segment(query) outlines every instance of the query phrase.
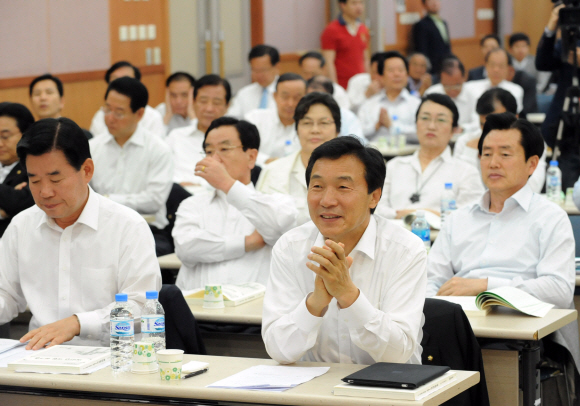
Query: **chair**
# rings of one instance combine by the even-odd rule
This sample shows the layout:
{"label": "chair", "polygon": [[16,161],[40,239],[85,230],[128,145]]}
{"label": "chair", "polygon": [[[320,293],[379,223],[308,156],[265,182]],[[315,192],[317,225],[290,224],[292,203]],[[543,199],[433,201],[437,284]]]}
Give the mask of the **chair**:
{"label": "chair", "polygon": [[465,406],[470,405],[489,406],[489,401],[480,347],[467,318],[460,305],[448,302],[444,300],[429,298],[425,300],[424,309],[425,323],[423,327],[423,339],[420,345],[423,347],[422,360],[423,365],[431,365],[448,366],[452,369],[475,371],[480,372],[480,382],[476,385],[443,404],[447,406]]}
{"label": "chair", "polygon": [[580,257],[580,215],[570,215],[569,218],[572,225],[573,233],[576,245],[575,253],[576,257]]}
{"label": "chair", "polygon": [[10,337],[10,323],[5,323],[7,324],[0,325],[0,338],[7,339],[11,338]]}

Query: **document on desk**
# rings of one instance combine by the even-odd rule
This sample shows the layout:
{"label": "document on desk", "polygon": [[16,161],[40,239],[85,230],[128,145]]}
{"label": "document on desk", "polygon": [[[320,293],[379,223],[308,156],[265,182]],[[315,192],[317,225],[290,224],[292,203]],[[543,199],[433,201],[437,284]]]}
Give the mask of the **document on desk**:
{"label": "document on desk", "polygon": [[329,370],[329,367],[303,367],[258,365],[245,370],[207,386],[209,388],[238,389],[281,392],[297,386],[323,374]]}
{"label": "document on desk", "polygon": [[27,343],[22,343],[21,344],[19,340],[7,339],[0,339],[0,354],[13,349],[14,348],[27,345],[25,344]]}

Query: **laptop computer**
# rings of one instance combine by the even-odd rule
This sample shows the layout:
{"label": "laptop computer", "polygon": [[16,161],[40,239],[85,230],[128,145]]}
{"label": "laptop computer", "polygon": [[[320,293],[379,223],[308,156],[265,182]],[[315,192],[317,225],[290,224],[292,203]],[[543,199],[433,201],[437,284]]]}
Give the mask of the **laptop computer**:
{"label": "laptop computer", "polygon": [[344,382],[357,385],[410,389],[415,389],[446,373],[451,368],[446,366],[420,365],[379,362],[354,373],[342,379]]}

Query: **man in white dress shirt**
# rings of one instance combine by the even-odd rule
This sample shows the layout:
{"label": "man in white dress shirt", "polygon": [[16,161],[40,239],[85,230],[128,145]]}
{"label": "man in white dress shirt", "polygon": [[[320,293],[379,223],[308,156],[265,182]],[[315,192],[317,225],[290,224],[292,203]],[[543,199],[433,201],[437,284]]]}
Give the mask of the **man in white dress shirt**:
{"label": "man in white dress shirt", "polygon": [[166,215],[166,202],[172,187],[173,163],[170,149],[162,139],[138,125],[143,116],[148,97],[147,89],[140,81],[127,77],[122,77],[111,82],[106,92],[104,110],[108,132],[104,135],[90,140],[91,153],[95,162],[95,172],[90,185],[99,193],[142,214],[155,214],[155,219],[150,224],[156,242],[157,254],[164,255],[172,252],[170,239],[162,230],[169,224]]}
{"label": "man in white dress shirt", "polygon": [[202,158],[205,133],[214,120],[225,115],[228,108],[231,96],[231,89],[228,81],[215,74],[210,74],[201,77],[196,81],[193,93],[193,109],[196,117],[189,126],[171,131],[166,140],[172,151],[175,168],[173,181],[185,187],[202,185],[209,186],[203,178],[195,175],[195,164]]}
{"label": "man in white dress shirt", "polygon": [[174,129],[189,126],[192,120],[196,117],[193,105],[193,91],[195,83],[194,77],[190,74],[186,72],[179,71],[170,75],[166,80],[166,93],[165,102],[159,104],[155,109],[161,114],[165,128],[165,135],[169,134]]}
{"label": "man in white dress shirt", "polygon": [[204,148],[207,156],[196,164],[196,173],[216,189],[211,195],[193,196],[183,201],[176,214],[176,222],[172,233],[175,244],[175,251],[182,263],[176,283],[182,290],[204,287],[206,283],[239,284],[250,282],[267,283],[272,247],[283,233],[295,226],[297,211],[291,197],[279,194],[269,195],[257,192],[251,182],[251,170],[254,166],[260,144],[258,129],[249,122],[229,117],[222,117],[214,121],[205,133]]}
{"label": "man in white dress shirt", "polygon": [[365,147],[355,137],[338,137],[323,144],[313,151],[306,172],[308,188],[308,205],[312,221],[294,229],[282,236],[273,249],[270,277],[264,298],[262,336],[269,355],[276,361],[286,364],[301,360],[327,362],[370,364],[380,361],[402,363],[420,363],[424,300],[426,251],[424,245],[408,231],[372,213],[378,204],[385,175],[384,159],[377,150]]}
{"label": "man in white dress shirt", "polygon": [[32,194],[36,205],[16,215],[0,242],[0,324],[9,321],[28,307],[32,314],[29,333],[21,338],[22,343],[30,339],[26,349],[39,349],[50,343],[50,346],[70,341],[78,345],[110,345],[109,317],[116,293],[123,292],[128,294],[134,317],[139,318],[145,300],[144,291],[159,290],[161,283],[159,266],[155,256],[153,239],[144,219],[133,211],[99,195],[88,186],[94,170],[87,139],[81,129],[68,118],[38,120],[25,134],[18,145],[18,154],[26,169]]}
{"label": "man in white dress shirt", "polygon": [[410,94],[406,87],[408,83],[408,62],[398,51],[391,51],[383,54],[384,63],[379,65],[379,72],[383,84],[384,90],[364,102],[358,112],[365,136],[371,140],[379,136],[405,134],[408,142],[414,143],[418,142],[416,134],[415,117],[420,102],[419,98]]}
{"label": "man in white dress shirt", "polygon": [[275,48],[268,45],[257,45],[251,49],[248,57],[251,68],[251,75],[252,83],[244,87],[238,91],[228,111],[227,115],[241,119],[245,117],[247,113],[255,109],[276,109],[276,102],[274,98],[274,94],[279,73],[278,65],[280,60],[279,51]]}
{"label": "man in white dress shirt", "polygon": [[[323,56],[320,52],[310,51],[301,56],[299,60],[299,65],[301,69],[301,76],[307,81],[316,76],[325,76],[325,72],[324,67],[326,62]],[[344,109],[350,109],[351,105],[350,101],[345,89],[337,83],[331,81],[333,88],[333,92],[331,93],[340,107]]]}
{"label": "man in white dress shirt", "polygon": [[[163,138],[166,134],[162,115],[152,107],[147,105],[144,112],[143,117],[139,125],[155,135]],[[141,74],[138,68],[126,61],[121,61],[112,65],[107,71],[105,75],[105,82],[109,84],[113,81],[118,78],[127,76],[139,80],[141,79]],[[102,108],[95,113],[91,123],[90,131],[94,137],[101,136],[107,132],[107,127],[105,123],[105,115]]]}
{"label": "man in white dress shirt", "polygon": [[359,73],[350,78],[346,89],[351,103],[351,109],[356,113],[362,104],[369,98],[380,92],[383,87],[380,74],[378,73],[379,65],[383,63],[384,52],[377,52],[372,55],[370,61],[370,73]]}
{"label": "man in white dress shirt", "polygon": [[257,126],[260,136],[260,152],[257,163],[260,165],[273,161],[274,159],[286,156],[300,149],[300,147],[297,137],[294,120],[295,109],[301,99],[306,93],[306,82],[300,75],[293,73],[285,73],[279,77],[274,95],[277,108],[274,110],[256,109],[247,114],[245,119]]}

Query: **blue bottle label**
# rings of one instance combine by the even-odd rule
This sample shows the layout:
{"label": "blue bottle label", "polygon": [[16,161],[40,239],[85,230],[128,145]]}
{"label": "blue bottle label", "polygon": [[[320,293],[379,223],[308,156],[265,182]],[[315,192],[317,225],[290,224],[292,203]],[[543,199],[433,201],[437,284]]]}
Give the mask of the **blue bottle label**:
{"label": "blue bottle label", "polygon": [[412,232],[420,238],[421,238],[422,241],[430,241],[430,229],[428,228],[424,229],[413,229]]}
{"label": "blue bottle label", "polygon": [[142,316],[141,320],[142,324],[142,333],[160,333],[165,332],[165,320],[164,315],[149,315],[145,316]]}
{"label": "blue bottle label", "polygon": [[127,320],[120,321],[110,320],[110,332],[111,336],[119,337],[123,337],[134,336],[134,321],[132,320],[127,321]]}

